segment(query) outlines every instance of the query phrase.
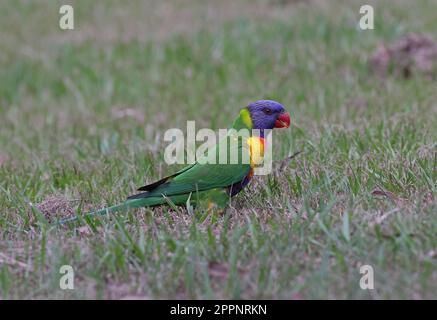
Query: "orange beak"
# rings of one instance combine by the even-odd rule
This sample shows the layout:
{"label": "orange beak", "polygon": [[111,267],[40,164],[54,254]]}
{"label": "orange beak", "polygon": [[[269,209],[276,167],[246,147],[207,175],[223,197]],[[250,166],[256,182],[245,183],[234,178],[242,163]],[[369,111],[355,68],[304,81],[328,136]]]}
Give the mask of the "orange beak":
{"label": "orange beak", "polygon": [[282,112],[278,117],[275,123],[275,128],[288,128],[290,125],[290,117],[289,113],[285,112]]}

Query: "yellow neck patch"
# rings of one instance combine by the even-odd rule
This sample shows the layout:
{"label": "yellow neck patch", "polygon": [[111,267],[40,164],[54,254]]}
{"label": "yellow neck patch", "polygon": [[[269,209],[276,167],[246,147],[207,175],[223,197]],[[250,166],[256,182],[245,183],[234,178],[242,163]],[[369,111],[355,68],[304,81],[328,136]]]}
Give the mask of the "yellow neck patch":
{"label": "yellow neck patch", "polygon": [[263,162],[264,154],[264,140],[263,138],[255,137],[251,137],[247,139],[247,143],[249,147],[250,161],[251,168],[257,165],[259,165]]}
{"label": "yellow neck patch", "polygon": [[243,122],[249,129],[253,128],[253,124],[251,118],[249,110],[246,108],[245,108],[240,111],[240,116]]}

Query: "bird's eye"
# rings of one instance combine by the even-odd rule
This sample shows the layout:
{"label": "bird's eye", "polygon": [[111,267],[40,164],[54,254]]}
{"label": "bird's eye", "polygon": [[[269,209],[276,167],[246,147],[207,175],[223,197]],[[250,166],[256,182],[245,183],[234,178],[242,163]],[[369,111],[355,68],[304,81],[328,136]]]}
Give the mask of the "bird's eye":
{"label": "bird's eye", "polygon": [[272,110],[269,108],[264,108],[263,110],[264,114],[269,115],[273,114],[272,113]]}

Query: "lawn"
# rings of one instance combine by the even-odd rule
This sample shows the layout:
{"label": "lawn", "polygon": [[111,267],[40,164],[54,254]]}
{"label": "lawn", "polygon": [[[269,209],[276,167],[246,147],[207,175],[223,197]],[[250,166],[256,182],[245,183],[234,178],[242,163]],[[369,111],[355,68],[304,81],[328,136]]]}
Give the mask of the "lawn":
{"label": "lawn", "polygon": [[[164,299],[421,299],[437,297],[437,81],[417,72],[406,78],[393,73],[381,76],[369,68],[369,59],[381,43],[392,43],[410,33],[427,34],[437,40],[437,1],[369,1],[375,7],[375,30],[361,31],[357,26],[363,1],[230,1],[195,1],[74,1],[75,30],[59,30],[59,1],[6,1],[0,3],[0,299]],[[274,132],[274,172],[268,176],[257,176],[224,213],[166,207],[133,210],[60,228],[47,223],[52,218],[117,204],[143,185],[181,168],[164,163],[164,131],[170,128],[186,129],[186,121],[195,119],[197,128],[228,128],[241,107],[261,98],[280,101],[292,115],[292,127]],[[75,274],[74,290],[60,290],[61,265],[72,265]],[[360,289],[361,265],[374,267],[374,290]],[[287,157],[298,151],[303,152],[288,162]]]}

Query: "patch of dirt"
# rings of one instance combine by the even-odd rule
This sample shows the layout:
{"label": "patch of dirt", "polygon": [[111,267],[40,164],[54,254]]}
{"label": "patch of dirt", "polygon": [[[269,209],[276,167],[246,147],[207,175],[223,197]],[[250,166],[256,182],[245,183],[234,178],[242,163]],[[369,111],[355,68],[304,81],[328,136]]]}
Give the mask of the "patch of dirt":
{"label": "patch of dirt", "polygon": [[390,73],[407,78],[417,73],[422,74],[431,79],[435,79],[437,75],[437,42],[429,36],[417,34],[410,34],[400,39],[391,45],[381,44],[370,58],[370,66],[373,71],[378,74],[384,76]]}
{"label": "patch of dirt", "polygon": [[39,204],[35,204],[35,207],[42,213],[43,213],[47,220],[52,221],[56,218],[62,218],[69,217],[75,215],[75,210],[73,206],[75,200],[69,200],[62,196],[49,196]]}

